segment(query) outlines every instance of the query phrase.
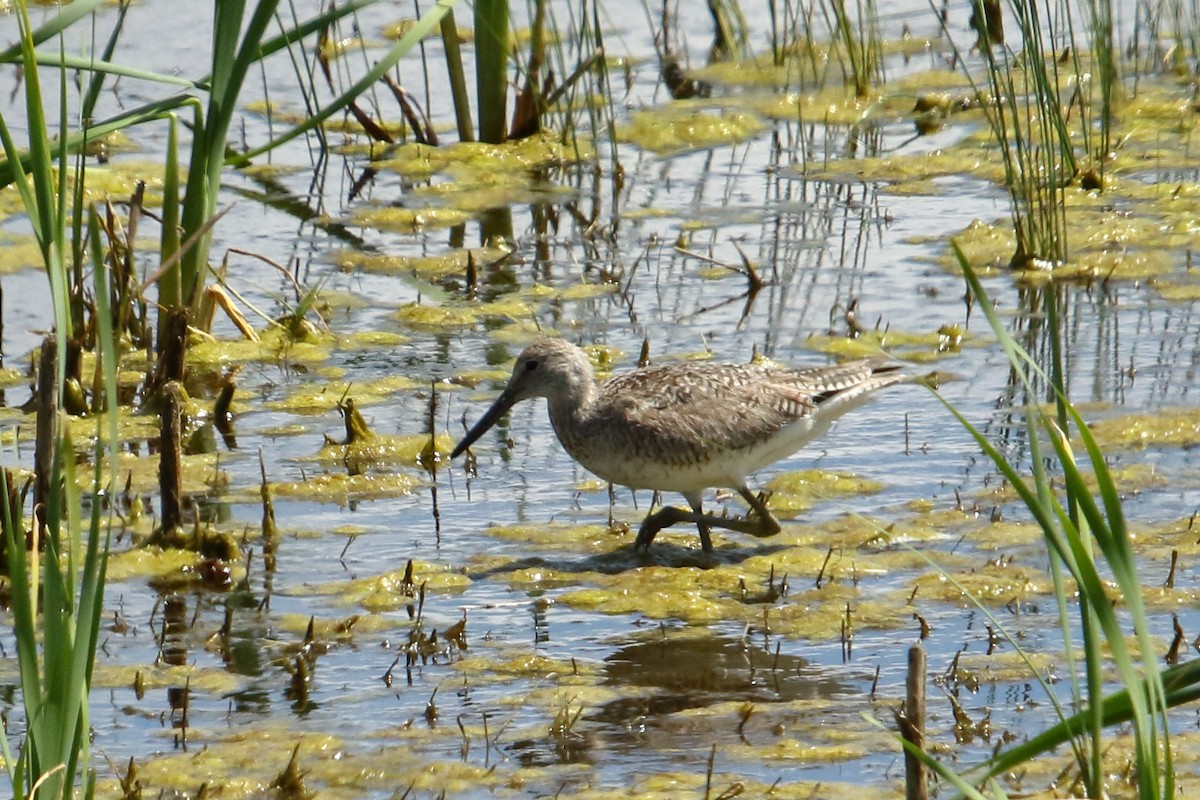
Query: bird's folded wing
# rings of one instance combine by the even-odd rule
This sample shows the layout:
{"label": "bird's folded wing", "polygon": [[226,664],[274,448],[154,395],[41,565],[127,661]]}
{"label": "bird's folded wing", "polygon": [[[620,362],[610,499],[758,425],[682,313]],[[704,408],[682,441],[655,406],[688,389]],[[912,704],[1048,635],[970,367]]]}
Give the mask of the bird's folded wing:
{"label": "bird's folded wing", "polygon": [[635,391],[622,391],[621,383],[623,376],[613,379],[606,388],[613,401],[612,412],[620,415],[624,428],[657,451],[701,454],[742,449],[764,442],[788,425],[811,415],[815,408],[813,385],[795,379],[795,373],[751,367],[732,368],[728,365],[714,365],[714,370],[692,369],[684,376],[674,375],[672,381],[648,382],[653,376],[649,371],[631,374],[640,381]]}

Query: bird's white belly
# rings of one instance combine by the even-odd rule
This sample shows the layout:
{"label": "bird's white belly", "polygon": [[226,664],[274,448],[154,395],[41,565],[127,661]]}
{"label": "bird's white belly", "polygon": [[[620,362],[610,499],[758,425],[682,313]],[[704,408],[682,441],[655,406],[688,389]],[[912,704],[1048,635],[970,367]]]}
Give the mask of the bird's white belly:
{"label": "bird's white belly", "polygon": [[588,447],[570,454],[585,468],[604,480],[632,488],[686,493],[699,492],[712,487],[735,487],[744,483],[747,476],[797,451],[817,434],[813,419],[805,418],[788,425],[773,436],[751,446],[734,450],[710,448],[696,454],[685,463],[675,463],[623,448]]}
{"label": "bird's white belly", "polygon": [[736,466],[732,461],[667,466],[659,463],[635,459],[615,459],[593,458],[583,463],[584,467],[601,478],[612,483],[636,489],[683,492],[701,491],[710,487],[736,485],[744,475],[735,478]]}

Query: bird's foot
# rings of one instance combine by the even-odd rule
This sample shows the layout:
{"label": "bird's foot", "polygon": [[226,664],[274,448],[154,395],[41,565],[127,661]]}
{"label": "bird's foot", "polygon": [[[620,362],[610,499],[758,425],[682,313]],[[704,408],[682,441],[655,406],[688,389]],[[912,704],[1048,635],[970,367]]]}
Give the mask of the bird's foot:
{"label": "bird's foot", "polygon": [[672,506],[667,506],[654,513],[647,516],[641,525],[633,549],[648,549],[658,532],[681,522],[690,520],[692,514],[684,509]]}
{"label": "bird's foot", "polygon": [[756,495],[743,487],[739,491],[751,507],[743,522],[745,527],[736,528],[753,536],[762,538],[776,535],[782,531],[781,525],[766,506],[771,492],[763,491]]}
{"label": "bird's foot", "polygon": [[745,521],[749,524],[745,531],[747,534],[760,538],[764,538],[773,536],[778,534],[783,530],[781,525],[773,516],[769,514],[765,517],[761,517],[757,515],[747,517]]}

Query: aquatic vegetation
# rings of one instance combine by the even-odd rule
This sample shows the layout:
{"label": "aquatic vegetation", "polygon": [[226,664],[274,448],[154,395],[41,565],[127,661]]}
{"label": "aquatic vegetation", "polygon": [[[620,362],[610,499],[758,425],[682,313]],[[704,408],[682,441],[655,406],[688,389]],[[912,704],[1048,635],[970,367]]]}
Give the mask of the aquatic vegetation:
{"label": "aquatic vegetation", "polygon": [[1102,449],[1158,447],[1191,447],[1200,443],[1200,415],[1195,408],[1179,409],[1158,409],[1153,412],[1122,415],[1093,422],[1090,427],[1097,443]]}
{"label": "aquatic vegetation", "polygon": [[921,333],[890,329],[884,330],[862,330],[852,337],[828,334],[814,334],[805,340],[805,347],[845,359],[872,357],[886,352],[899,359],[916,363],[931,363],[953,355],[964,345],[977,346],[976,338],[966,332],[949,327],[940,327],[935,331]]}
{"label": "aquatic vegetation", "polygon": [[752,115],[740,111],[716,114],[683,104],[678,104],[666,113],[661,110],[643,112],[632,115],[628,124],[617,131],[621,140],[658,153],[669,153],[692,149],[734,144],[748,139],[763,130],[763,123]]}
{"label": "aquatic vegetation", "polygon": [[353,250],[340,251],[332,255],[333,263],[341,270],[362,270],[377,274],[410,274],[428,280],[435,280],[465,273],[469,262],[474,261],[476,267],[485,269],[499,264],[511,254],[511,250],[503,247],[483,247],[479,248],[444,251],[435,255],[415,256],[372,253]]}
{"label": "aquatic vegetation", "polygon": [[818,470],[808,470],[783,473],[771,479],[765,486],[770,493],[768,504],[773,511],[784,517],[793,516],[811,507],[814,502],[840,497],[864,495],[879,491],[883,488],[879,482],[846,473],[828,473]]}

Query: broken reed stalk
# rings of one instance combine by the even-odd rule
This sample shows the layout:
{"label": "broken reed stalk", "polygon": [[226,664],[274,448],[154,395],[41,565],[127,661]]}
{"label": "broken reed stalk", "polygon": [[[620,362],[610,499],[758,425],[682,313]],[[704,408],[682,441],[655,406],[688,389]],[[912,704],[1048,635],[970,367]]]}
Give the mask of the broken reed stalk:
{"label": "broken reed stalk", "polygon": [[187,307],[173,309],[169,312],[164,334],[159,340],[159,354],[153,375],[146,388],[147,397],[152,396],[155,391],[160,389],[170,382],[183,380],[185,365],[187,331],[189,319],[189,313]]}
{"label": "broken reed stalk", "polygon": [[429,444],[426,452],[422,454],[427,460],[425,466],[431,476],[431,489],[432,511],[435,524],[435,531],[436,541],[440,544],[441,525],[437,483],[437,472],[440,456],[437,449],[437,429],[436,424],[437,400],[436,381],[430,385],[430,397],[428,409],[428,420]]}
{"label": "broken reed stalk", "polygon": [[231,376],[222,382],[220,392],[214,404],[213,419],[214,426],[222,435],[227,446],[231,449],[236,449],[236,436],[233,428],[231,407],[233,398],[236,392],[236,384],[234,378]]}
{"label": "broken reed stalk", "polygon": [[175,530],[181,525],[181,501],[182,495],[181,472],[181,441],[183,389],[178,381],[170,381],[162,388],[160,417],[161,423],[159,478],[161,501],[161,529],[165,533]]}
{"label": "broken reed stalk", "polygon": [[707,763],[704,800],[709,800],[711,796],[713,770],[715,761],[716,744],[714,743],[711,748]]}
{"label": "broken reed stalk", "polygon": [[[908,650],[908,668],[906,688],[905,723],[901,726],[904,739],[923,751],[924,745],[926,655],[922,645],[918,642]],[[923,765],[917,755],[905,750],[906,800],[928,800],[927,774]]]}
{"label": "broken reed stalk", "polygon": [[[135,304],[140,311],[143,322],[145,313],[145,302],[140,296],[140,285],[136,278],[135,253],[139,224],[145,197],[145,181],[138,180],[129,201],[129,211],[124,233],[124,250],[119,257],[113,258],[113,283],[117,330],[135,332],[131,322],[135,317]],[[114,232],[120,225],[119,218],[111,202],[107,202],[106,207],[109,231]],[[136,328],[135,340],[147,333],[143,325]],[[115,251],[115,241],[109,233],[110,248]]]}
{"label": "broken reed stalk", "polygon": [[53,473],[55,454],[58,438],[57,342],[53,335],[47,335],[43,341],[40,355],[36,393],[36,433],[34,463],[35,482],[34,509],[44,509],[49,499],[51,477]]}
{"label": "broken reed stalk", "polygon": [[264,540],[272,540],[277,534],[274,508],[265,466],[265,462],[262,447],[258,450],[261,478],[260,491],[263,511],[262,524],[262,533]]}
{"label": "broken reed stalk", "polygon": [[[546,49],[546,0],[534,0],[533,19],[531,24],[529,56],[526,65],[526,73],[524,85],[516,98],[508,135],[511,140],[523,139],[538,133],[542,127],[542,119],[546,106],[542,83],[542,68],[545,61]],[[547,89],[553,77],[548,77],[546,87]]]}

